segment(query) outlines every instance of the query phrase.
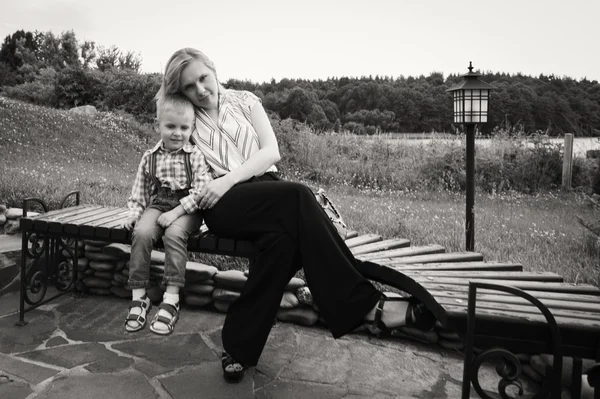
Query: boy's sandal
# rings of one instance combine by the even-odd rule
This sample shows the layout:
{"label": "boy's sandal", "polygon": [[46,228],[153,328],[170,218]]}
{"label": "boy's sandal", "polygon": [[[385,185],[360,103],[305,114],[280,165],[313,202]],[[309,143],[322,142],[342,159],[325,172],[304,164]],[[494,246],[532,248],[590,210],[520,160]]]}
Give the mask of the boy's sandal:
{"label": "boy's sandal", "polygon": [[239,382],[243,379],[245,368],[242,364],[234,360],[227,352],[223,352],[221,357],[222,363],[223,375],[225,380],[230,383],[235,383]]}
{"label": "boy's sandal", "polygon": [[[159,309],[156,313],[151,322],[150,326],[150,330],[156,334],[161,335],[169,335],[173,332],[175,324],[178,320],[180,307],[178,302],[175,306],[168,303],[164,302],[159,305]],[[167,326],[167,330],[159,330],[154,327],[156,322],[161,322]],[[164,310],[169,313],[170,317],[166,317],[159,314],[160,310]]]}
{"label": "boy's sandal", "polygon": [[[151,301],[146,295],[139,300],[134,300],[130,305],[127,318],[125,322],[125,327],[127,332],[136,332],[142,330],[146,326],[147,318],[147,314],[152,307]],[[135,308],[140,308],[141,310],[140,314],[132,314],[131,310]],[[132,327],[129,323],[130,321],[134,321],[138,323],[137,327]]]}
{"label": "boy's sandal", "polygon": [[436,320],[433,314],[426,308],[424,304],[413,297],[408,298],[400,297],[387,297],[383,294],[377,305],[374,319],[368,327],[369,331],[378,337],[383,336],[391,336],[391,331],[395,328],[388,328],[381,319],[382,317],[384,305],[386,301],[405,301],[409,302],[407,308],[405,318],[405,327],[413,327],[423,331],[429,331],[434,327]]}

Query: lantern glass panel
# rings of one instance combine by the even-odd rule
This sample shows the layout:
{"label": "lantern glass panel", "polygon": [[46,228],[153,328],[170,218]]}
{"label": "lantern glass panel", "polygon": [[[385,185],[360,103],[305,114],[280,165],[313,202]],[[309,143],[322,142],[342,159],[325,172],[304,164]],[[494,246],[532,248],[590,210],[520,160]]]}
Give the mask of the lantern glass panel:
{"label": "lantern glass panel", "polygon": [[465,113],[471,113],[472,107],[472,101],[473,99],[472,94],[472,90],[465,90]]}

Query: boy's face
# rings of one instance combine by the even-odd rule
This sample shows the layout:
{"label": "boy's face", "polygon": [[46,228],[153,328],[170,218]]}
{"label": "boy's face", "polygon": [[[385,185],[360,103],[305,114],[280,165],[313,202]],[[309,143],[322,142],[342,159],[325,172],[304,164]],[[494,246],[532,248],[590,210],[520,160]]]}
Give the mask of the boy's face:
{"label": "boy's face", "polygon": [[192,130],[194,118],[194,114],[192,109],[185,109],[185,110],[168,107],[166,109],[162,110],[157,121],[157,129],[161,136],[165,149],[172,151],[178,150],[188,143]]}

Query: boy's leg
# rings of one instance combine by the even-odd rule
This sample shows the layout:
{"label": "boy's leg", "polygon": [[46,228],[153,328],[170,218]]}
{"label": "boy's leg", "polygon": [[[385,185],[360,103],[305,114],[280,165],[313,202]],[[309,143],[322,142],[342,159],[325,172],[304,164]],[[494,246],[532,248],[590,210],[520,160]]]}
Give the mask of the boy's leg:
{"label": "boy's leg", "polygon": [[150,208],[145,210],[140,219],[134,228],[132,236],[132,245],[130,261],[128,285],[132,288],[132,298],[133,302],[129,309],[129,313],[126,325],[126,330],[131,332],[139,330],[144,327],[147,317],[147,313],[151,306],[150,301],[146,296],[146,289],[149,283],[149,269],[151,252],[154,244],[158,238],[162,233],[162,228],[155,222],[162,212],[156,209]]}
{"label": "boy's leg", "polygon": [[165,231],[163,237],[163,241],[165,252],[165,269],[162,282],[164,286],[172,285],[180,287],[184,287],[186,264],[188,260],[188,251],[187,249],[189,236],[199,231],[202,221],[201,213],[195,213],[193,214],[185,214],[176,219]]}
{"label": "boy's leg", "polygon": [[179,292],[185,283],[185,273],[188,256],[187,246],[189,235],[199,231],[202,221],[201,213],[195,213],[193,214],[185,214],[175,220],[165,231],[163,238],[163,242],[165,250],[165,268],[162,283],[166,288],[163,298],[163,304],[151,326],[152,331],[161,334],[167,334],[171,332],[167,322],[171,321],[175,323],[178,317],[179,307]]}
{"label": "boy's leg", "polygon": [[151,254],[154,244],[162,234],[163,230],[157,223],[157,219],[162,213],[161,211],[153,208],[147,208],[135,226],[132,233],[132,242],[130,259],[128,284],[132,289],[139,288],[147,288],[149,281],[149,269]]}

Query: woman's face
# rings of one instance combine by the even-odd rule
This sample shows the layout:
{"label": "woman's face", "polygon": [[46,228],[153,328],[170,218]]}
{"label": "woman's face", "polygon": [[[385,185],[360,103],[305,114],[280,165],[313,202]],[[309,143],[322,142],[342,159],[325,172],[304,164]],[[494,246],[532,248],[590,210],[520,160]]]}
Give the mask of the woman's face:
{"label": "woman's face", "polygon": [[207,110],[217,108],[218,104],[218,85],[215,74],[201,60],[192,60],[183,70],[180,79],[180,92],[186,97],[196,106]]}

